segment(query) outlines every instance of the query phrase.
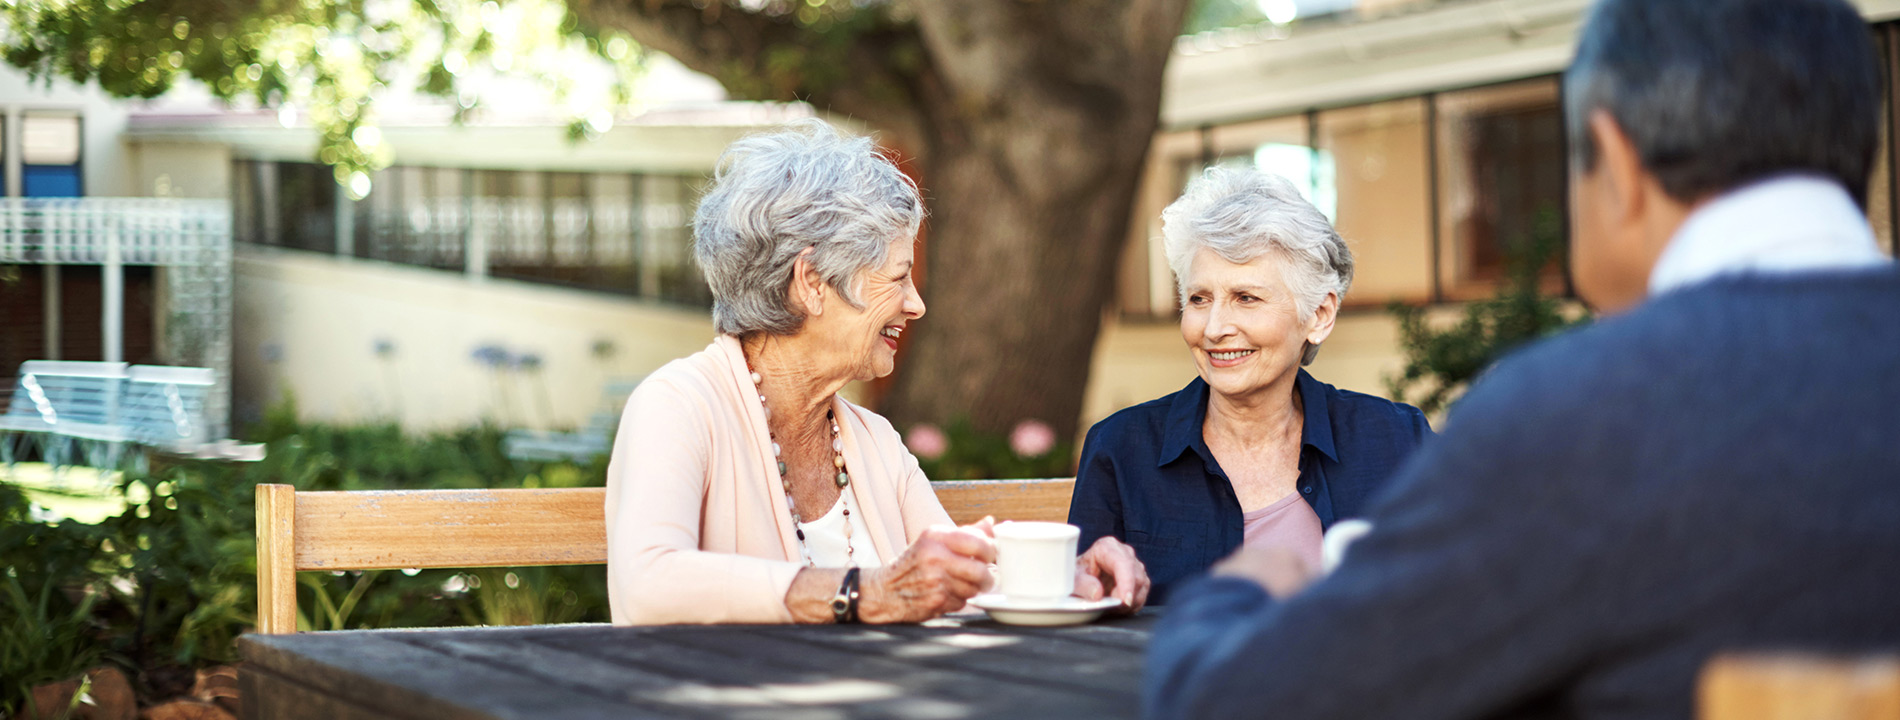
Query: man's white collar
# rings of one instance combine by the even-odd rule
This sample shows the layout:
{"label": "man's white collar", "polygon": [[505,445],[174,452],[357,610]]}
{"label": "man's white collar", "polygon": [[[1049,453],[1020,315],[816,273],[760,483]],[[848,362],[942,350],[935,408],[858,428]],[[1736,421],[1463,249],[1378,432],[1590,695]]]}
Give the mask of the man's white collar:
{"label": "man's white collar", "polygon": [[1727,192],[1692,213],[1670,241],[1652,271],[1648,287],[1651,297],[1728,274],[1775,274],[1876,268],[1893,263],[1880,251],[1866,218],[1841,185],[1810,175],[1788,175],[1764,180]]}

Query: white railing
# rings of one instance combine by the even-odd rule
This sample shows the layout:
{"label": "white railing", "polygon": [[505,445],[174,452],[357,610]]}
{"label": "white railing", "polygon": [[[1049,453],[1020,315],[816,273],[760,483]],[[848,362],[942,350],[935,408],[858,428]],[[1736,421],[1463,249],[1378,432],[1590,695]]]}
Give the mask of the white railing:
{"label": "white railing", "polygon": [[[165,266],[164,303],[166,337],[161,339],[168,360],[176,364],[211,368],[217,382],[207,400],[209,429],[217,438],[226,432],[230,397],[232,322],[232,214],[229,201],[155,198],[0,198],[0,263],[59,265],[97,265],[105,267],[103,332],[107,337],[106,359],[117,360],[123,308],[122,285],[116,268],[129,265]],[[0,368],[0,377],[8,377],[15,368]]]}
{"label": "white railing", "polygon": [[[643,206],[638,213],[624,205],[610,205],[588,198],[552,198],[481,197],[470,199],[455,197],[432,198],[397,208],[372,208],[361,211],[370,213],[371,236],[354,238],[370,257],[399,259],[412,256],[462,258],[471,219],[481,228],[488,261],[566,267],[630,263],[636,260],[636,237],[662,230],[684,230],[689,209],[672,202]],[[400,243],[390,238],[402,235]]]}
{"label": "white railing", "polygon": [[231,234],[230,203],[220,200],[153,199],[142,198],[0,198],[0,262],[54,264],[106,264],[115,261],[127,265],[189,266],[205,262],[204,252],[228,252]]}

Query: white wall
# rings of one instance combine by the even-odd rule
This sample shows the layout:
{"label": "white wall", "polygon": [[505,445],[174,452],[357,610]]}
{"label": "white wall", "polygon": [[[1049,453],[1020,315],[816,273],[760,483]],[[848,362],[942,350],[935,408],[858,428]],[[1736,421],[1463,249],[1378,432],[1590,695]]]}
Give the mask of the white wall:
{"label": "white wall", "polygon": [[[709,314],[641,301],[503,280],[471,282],[459,274],[306,253],[242,246],[236,260],[235,347],[235,419],[241,428],[289,391],[294,393],[304,418],[340,422],[398,420],[410,431],[464,427],[487,419],[511,427],[555,428],[584,425],[593,411],[615,408],[602,403],[602,390],[611,380],[640,378],[666,362],[702,350],[713,338]],[[472,358],[475,348],[491,344],[542,358],[537,373],[491,370]],[[597,359],[592,348],[601,340],[613,344],[613,356]],[[383,339],[394,345],[390,358],[380,359],[374,349]]]}
{"label": "white wall", "polygon": [[125,173],[131,186],[131,193],[140,196],[221,199],[230,200],[232,155],[230,146],[212,143],[150,142],[134,141],[128,143],[128,165]]}

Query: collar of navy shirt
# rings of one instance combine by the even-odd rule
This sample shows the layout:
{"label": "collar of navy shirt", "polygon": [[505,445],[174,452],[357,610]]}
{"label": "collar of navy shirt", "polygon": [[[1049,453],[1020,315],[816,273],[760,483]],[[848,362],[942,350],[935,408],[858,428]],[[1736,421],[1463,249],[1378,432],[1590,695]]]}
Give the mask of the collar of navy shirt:
{"label": "collar of navy shirt", "polygon": [[[1216,464],[1211,452],[1206,446],[1202,430],[1211,389],[1203,379],[1196,377],[1183,391],[1176,394],[1169,409],[1166,431],[1157,461],[1157,467],[1163,467],[1180,458],[1182,454],[1192,448],[1210,467]],[[1318,451],[1334,462],[1338,462],[1328,408],[1327,386],[1302,369],[1297,371],[1296,384],[1303,406],[1302,445]]]}

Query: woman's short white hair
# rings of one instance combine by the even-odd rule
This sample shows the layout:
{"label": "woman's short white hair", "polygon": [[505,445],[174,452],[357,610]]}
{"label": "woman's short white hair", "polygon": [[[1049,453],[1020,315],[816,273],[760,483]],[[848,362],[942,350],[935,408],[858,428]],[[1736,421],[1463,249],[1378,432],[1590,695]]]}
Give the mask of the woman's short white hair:
{"label": "woman's short white hair", "polygon": [[1352,281],[1354,264],[1351,252],[1326,217],[1301,195],[1296,186],[1281,176],[1250,168],[1213,167],[1189,183],[1183,195],[1161,213],[1166,253],[1184,304],[1187,297],[1187,274],[1198,249],[1207,248],[1232,263],[1248,263],[1273,251],[1284,259],[1284,280],[1292,291],[1301,318],[1310,318],[1330,292],[1342,301]]}
{"label": "woman's short white hair", "polygon": [[795,259],[807,248],[813,249],[806,262],[853,307],[862,307],[856,295],[861,272],[884,265],[892,241],[916,235],[925,212],[917,187],[868,138],[849,136],[816,118],[798,121],[776,131],[744,137],[728,147],[719,160],[711,186],[701,200],[693,220],[693,252],[713,294],[713,320],[717,332],[739,336],[757,332],[785,335],[798,332],[806,318],[802,310],[788,302]]}

